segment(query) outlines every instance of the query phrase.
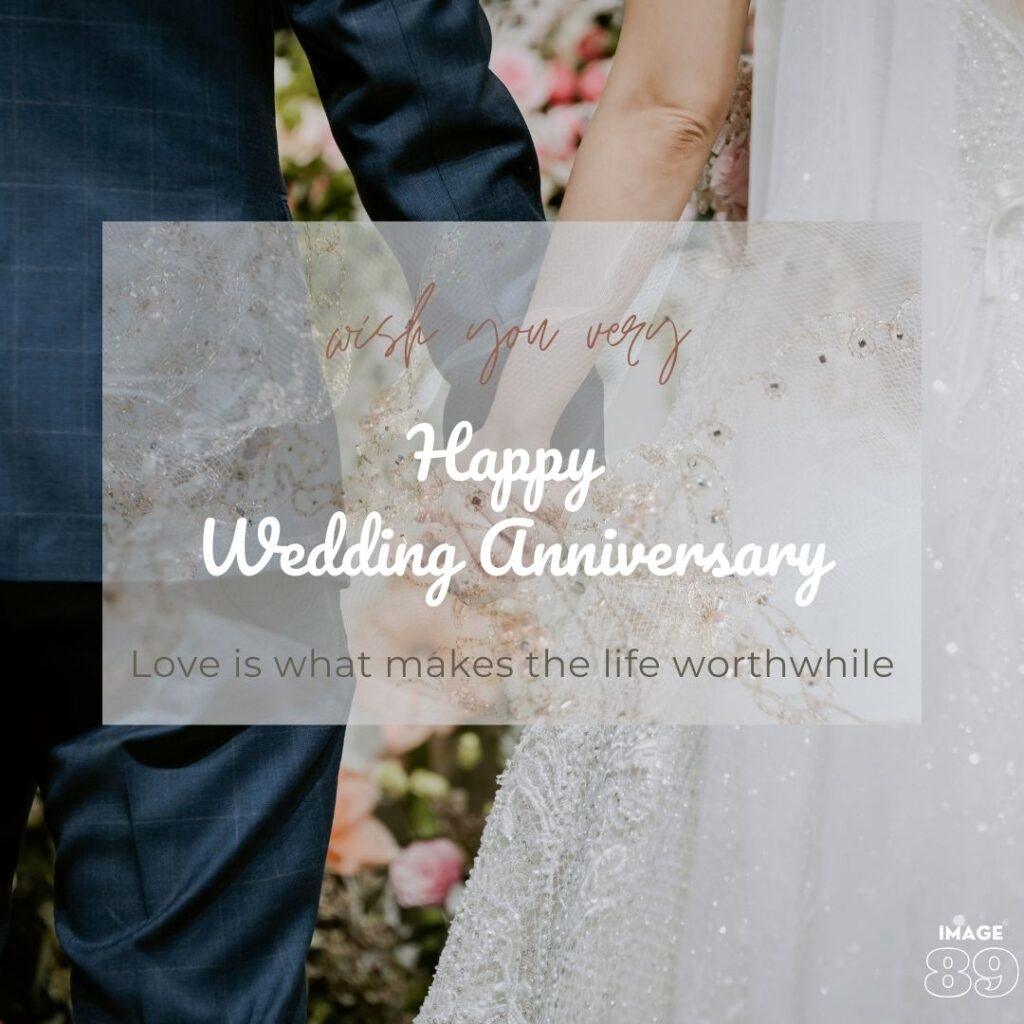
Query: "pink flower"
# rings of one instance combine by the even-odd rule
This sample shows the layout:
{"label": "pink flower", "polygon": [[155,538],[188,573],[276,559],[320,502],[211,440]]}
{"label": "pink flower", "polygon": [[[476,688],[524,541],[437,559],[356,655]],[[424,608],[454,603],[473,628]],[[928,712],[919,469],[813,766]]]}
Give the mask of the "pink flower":
{"label": "pink flower", "polygon": [[550,64],[548,69],[549,79],[549,102],[554,105],[571,103],[576,96],[576,74],[568,64],[561,60],[555,59]]}
{"label": "pink flower", "polygon": [[532,50],[519,47],[498,47],[493,50],[490,66],[495,75],[502,81],[522,110],[527,111],[536,110],[547,101],[549,94],[548,78],[543,60],[537,53]]}
{"label": "pink flower", "polygon": [[371,815],[379,800],[379,790],[370,777],[364,773],[342,768],[339,775],[334,818],[327,856],[327,867],[336,874],[344,876],[354,874],[364,868],[389,864],[399,851],[398,844],[385,825]]}
{"label": "pink flower", "polygon": [[583,61],[594,61],[609,55],[611,47],[611,32],[607,29],[597,25],[592,25],[580,38],[576,46],[578,57]]}
{"label": "pink flower", "polygon": [[724,147],[712,165],[709,182],[711,193],[711,207],[723,217],[718,219],[737,220],[745,220],[748,202],[749,180],[749,143],[745,138],[743,141],[730,143]]}
{"label": "pink flower", "polygon": [[585,101],[594,102],[600,99],[606,85],[611,64],[610,60],[590,62],[580,73],[577,84],[580,97]]}
{"label": "pink flower", "polygon": [[572,159],[578,147],[585,122],[583,117],[576,105],[561,105],[530,119],[530,127],[540,162],[544,166]]}
{"label": "pink flower", "polygon": [[461,881],[464,857],[459,847],[449,839],[443,838],[427,841],[415,841],[399,853],[391,863],[389,870],[389,878],[398,903],[404,907],[443,906],[450,890]]}
{"label": "pink flower", "polygon": [[282,157],[300,166],[307,166],[320,156],[329,169],[342,170],[346,165],[334,138],[326,115],[321,104],[305,98],[298,107],[298,121],[290,131],[278,120],[279,147]]}

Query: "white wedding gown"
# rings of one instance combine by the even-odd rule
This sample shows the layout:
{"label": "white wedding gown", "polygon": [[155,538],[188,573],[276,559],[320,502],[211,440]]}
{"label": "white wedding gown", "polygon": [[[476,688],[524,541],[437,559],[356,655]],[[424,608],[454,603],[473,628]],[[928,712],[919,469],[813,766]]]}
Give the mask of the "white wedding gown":
{"label": "white wedding gown", "polygon": [[509,767],[419,1024],[641,1024],[972,1021],[1024,1020],[1024,985],[1002,998],[934,998],[925,991],[926,958],[943,924],[1004,924],[1003,947],[1024,953],[1024,455],[1024,261],[1021,250],[1024,203],[1024,16],[1015,4],[962,0],[769,0],[758,7],[751,216],[779,220],[911,220],[924,222],[924,407],[925,413],[924,724],[919,726],[690,728],[534,727],[526,731]]}

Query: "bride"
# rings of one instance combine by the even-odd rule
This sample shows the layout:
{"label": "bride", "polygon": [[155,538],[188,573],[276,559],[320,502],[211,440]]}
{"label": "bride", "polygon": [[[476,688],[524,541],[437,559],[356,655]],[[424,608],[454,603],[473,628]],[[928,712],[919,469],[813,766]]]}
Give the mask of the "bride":
{"label": "bride", "polygon": [[[1020,1020],[1014,956],[1024,950],[1024,877],[1020,874],[1024,604],[1024,475],[1020,458],[1024,268],[1020,247],[1024,202],[1024,14],[1016,0],[764,0],[758,5],[750,215],[765,220],[920,221],[924,230],[925,400],[924,725],[907,727],[807,728],[534,727],[526,730],[507,772],[419,1024],[571,1024],[816,1021]],[[680,217],[727,104],[747,10],[738,0],[627,0],[620,50],[605,97],[582,146],[562,214],[575,219],[670,220]],[[940,938],[941,927],[1002,926],[1001,949],[971,964],[982,945]],[[932,949],[965,946],[945,960]]]}

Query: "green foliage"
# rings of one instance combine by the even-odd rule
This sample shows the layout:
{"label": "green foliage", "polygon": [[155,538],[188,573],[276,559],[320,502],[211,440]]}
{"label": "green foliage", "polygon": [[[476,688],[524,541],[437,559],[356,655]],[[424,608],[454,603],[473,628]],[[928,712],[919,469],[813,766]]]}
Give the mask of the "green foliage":
{"label": "green foliage", "polygon": [[[445,909],[436,907],[401,908],[396,901],[384,869],[368,869],[351,878],[324,877],[319,916],[308,963],[310,1024],[410,1024],[425,996],[448,934],[449,916]],[[478,849],[486,816],[494,797],[495,781],[504,764],[507,730],[493,727],[434,736],[400,759],[407,779],[414,779],[418,771],[448,780],[447,792],[434,796],[417,795],[410,784],[384,801],[375,813],[403,847],[418,839],[449,837],[467,853],[467,866]],[[481,755],[470,765],[459,757],[460,739],[468,734],[476,737]]]}
{"label": "green foliage", "polygon": [[58,946],[53,925],[53,848],[43,822],[41,803],[37,800],[33,807],[24,837],[12,899],[10,932],[5,950],[0,958],[0,1019],[7,1024],[22,1022],[45,1022],[49,1024],[70,1024],[68,965]]}

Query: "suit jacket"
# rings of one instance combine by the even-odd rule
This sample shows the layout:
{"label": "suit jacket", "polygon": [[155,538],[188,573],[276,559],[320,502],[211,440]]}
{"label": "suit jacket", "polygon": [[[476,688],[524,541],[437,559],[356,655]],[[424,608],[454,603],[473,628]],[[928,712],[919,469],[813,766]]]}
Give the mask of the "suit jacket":
{"label": "suit jacket", "polygon": [[0,427],[0,579],[97,579],[101,571],[101,223],[106,220],[277,220],[289,217],[276,146],[273,75],[275,25],[283,14],[308,53],[328,116],[371,217],[389,220],[520,220],[542,218],[536,157],[525,124],[509,95],[487,68],[491,43],[487,23],[475,0],[287,0],[277,5],[271,0],[0,0]]}

